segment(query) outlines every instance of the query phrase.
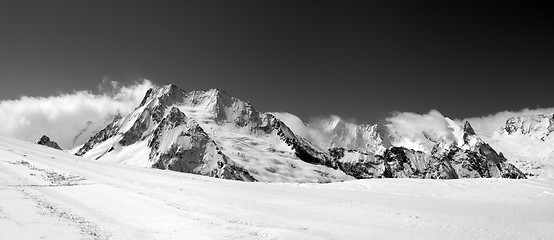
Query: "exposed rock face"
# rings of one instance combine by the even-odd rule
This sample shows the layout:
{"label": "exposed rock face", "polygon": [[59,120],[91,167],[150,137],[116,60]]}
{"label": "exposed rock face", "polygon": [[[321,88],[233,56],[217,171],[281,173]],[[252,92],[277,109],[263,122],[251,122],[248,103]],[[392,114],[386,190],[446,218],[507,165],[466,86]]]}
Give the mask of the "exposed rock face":
{"label": "exposed rock face", "polygon": [[454,169],[447,159],[440,159],[422,152],[400,147],[392,147],[384,151],[383,155],[374,155],[363,153],[364,157],[362,161],[344,161],[338,159],[340,167],[342,170],[354,175],[357,178],[421,178],[444,179],[449,179],[458,178]]}
{"label": "exposed rock face", "polygon": [[501,154],[497,154],[494,149],[477,136],[468,121],[461,127],[451,120],[445,118],[452,130],[452,138],[439,138],[423,131],[422,135],[428,140],[429,149],[418,151],[404,147],[394,147],[390,140],[398,141],[386,126],[380,124],[372,125],[358,125],[345,122],[338,118],[331,118],[330,122],[323,122],[316,126],[327,130],[329,134],[329,151],[319,151],[309,143],[303,143],[302,139],[297,137],[285,137],[294,133],[284,135],[287,143],[291,145],[300,159],[313,164],[319,164],[338,169],[356,178],[373,178],[378,177],[401,178],[426,178],[443,179],[489,177],[499,177],[524,178],[525,176],[505,159]]}
{"label": "exposed rock face", "polygon": [[329,153],[336,162],[340,170],[358,179],[379,178],[383,177],[385,170],[384,158],[370,153],[366,153],[356,150],[347,150],[343,148],[333,148],[329,150]]}
{"label": "exposed rock face", "polygon": [[[476,155],[480,159],[486,163],[489,171],[486,177],[498,177],[521,178],[526,178],[524,174],[521,171],[511,164],[507,162],[506,158],[502,154],[498,154],[490,145],[486,143],[477,136],[474,131],[469,122],[466,122],[464,128],[464,143],[461,148],[466,148],[466,152],[467,151]],[[480,173],[485,174],[483,171]]]}
{"label": "exposed rock face", "polygon": [[453,145],[436,144],[431,154],[402,147],[393,147],[386,149],[382,155],[366,153],[338,148],[330,149],[329,153],[333,157],[340,169],[348,174],[357,178],[373,178],[377,177],[394,178],[420,178],[443,179],[472,178],[488,178],[492,177],[499,178],[526,178],[524,174],[514,166],[505,162],[507,161],[501,154],[497,154],[490,146],[476,136],[475,132],[467,121],[464,127],[464,142],[461,148]]}
{"label": "exposed rock face", "polygon": [[314,164],[319,164],[330,167],[336,169],[338,167],[336,163],[333,159],[328,153],[319,151],[306,140],[300,137],[295,135],[285,124],[271,115],[270,116],[271,120],[271,125],[273,129],[277,130],[277,134],[282,138],[284,142],[290,146],[295,151],[295,155],[300,159],[306,162]]}
{"label": "exposed rock face", "polygon": [[[375,155],[358,152],[354,150],[345,150],[341,148],[331,149],[331,155],[334,156],[340,169],[350,175],[360,179],[367,178],[417,178],[440,179],[475,178],[488,178],[492,177],[499,178],[510,178],[521,179],[526,178],[524,174],[511,164],[505,162],[506,160],[499,155],[495,157],[482,155],[482,154],[454,147],[443,155],[437,154],[429,155],[425,153],[401,147],[393,147],[384,151],[384,155]],[[344,154],[351,154],[355,151],[359,160],[356,161],[343,161]]]}
{"label": "exposed rock face", "polygon": [[137,109],[147,104],[151,104],[151,106],[160,106],[159,108],[153,109],[156,114],[156,119],[158,119],[161,110],[163,106],[169,106],[175,103],[182,102],[184,97],[186,93],[184,90],[180,89],[174,84],[170,84],[159,88],[152,88],[147,91],[143,99],[137,108]]}
{"label": "exposed rock face", "polygon": [[138,115],[131,126],[128,130],[123,132],[123,137],[119,142],[121,145],[126,146],[133,144],[139,140],[143,140],[148,136],[147,131],[150,126],[161,122],[165,111],[168,107],[176,103],[182,102],[185,95],[185,92],[174,85],[170,84],[155,90],[151,89],[147,91],[147,93],[139,106],[133,114],[137,114]]}
{"label": "exposed rock face", "polygon": [[453,174],[455,173],[455,178],[472,178],[491,177],[490,172],[490,168],[493,166],[489,166],[486,161],[483,161],[481,157],[475,152],[473,152],[454,147],[443,157],[452,167],[454,171]]}
{"label": "exposed rock face", "polygon": [[62,150],[57,143],[51,140],[48,136],[44,135],[35,143],[42,145],[50,147],[55,149]]}
{"label": "exposed rock face", "polygon": [[428,157],[421,153],[416,151],[400,147],[393,147],[386,150],[383,156],[385,170],[382,177],[391,178],[405,178],[416,177],[423,178],[425,173],[424,171],[428,166],[430,161]]}
{"label": "exposed rock face", "polygon": [[238,166],[219,150],[217,145],[194,120],[190,119],[176,107],[173,107],[165,118],[161,122],[153,133],[148,145],[151,149],[150,156],[152,162],[152,167],[182,172],[192,173],[226,179],[249,181],[256,181],[244,168]]}

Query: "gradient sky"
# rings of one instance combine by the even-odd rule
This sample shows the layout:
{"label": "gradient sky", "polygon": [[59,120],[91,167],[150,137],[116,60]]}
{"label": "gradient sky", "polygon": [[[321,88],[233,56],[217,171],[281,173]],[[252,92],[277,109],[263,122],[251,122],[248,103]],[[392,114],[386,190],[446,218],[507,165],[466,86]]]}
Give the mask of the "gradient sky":
{"label": "gradient sky", "polygon": [[553,106],[552,97],[554,74],[554,5],[552,1],[465,1],[461,0],[427,1],[379,1],[362,3],[340,1],[27,1],[16,0],[0,2],[0,99],[13,99],[23,95],[44,96],[84,89],[95,90],[104,78],[128,83],[145,77],[159,85],[173,83],[186,90],[220,88],[239,98],[250,102],[260,111],[289,111],[306,120],[317,116],[334,114],[361,122],[374,122],[394,111],[407,111],[423,113],[435,108],[451,118],[479,116],[500,111]]}

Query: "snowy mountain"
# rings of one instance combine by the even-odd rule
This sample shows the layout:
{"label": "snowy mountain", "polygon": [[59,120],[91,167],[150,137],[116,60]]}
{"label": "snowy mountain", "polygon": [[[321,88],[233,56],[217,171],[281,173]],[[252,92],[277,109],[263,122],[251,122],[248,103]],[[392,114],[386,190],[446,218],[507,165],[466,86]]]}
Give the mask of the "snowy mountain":
{"label": "snowy mountain", "polygon": [[466,122],[462,131],[463,139],[458,142],[437,141],[431,152],[418,151],[401,146],[388,147],[382,154],[365,153],[359,150],[346,150],[342,148],[336,148],[331,150],[332,155],[337,159],[342,170],[358,178],[364,178],[375,177],[448,179],[465,178],[497,177],[510,178],[526,178],[524,173],[509,163],[503,155],[496,152],[493,148],[478,137],[469,123]]}
{"label": "snowy mountain", "polygon": [[552,136],[552,132],[554,132],[554,113],[548,113],[550,114],[545,114],[526,116],[521,116],[513,117],[507,120],[505,127],[501,131],[509,135],[514,135],[518,134],[526,136],[543,141],[544,142],[549,141]]}
{"label": "snowy mountain", "polygon": [[495,132],[489,141],[492,146],[505,154],[507,158],[512,159],[514,164],[525,172],[529,172],[533,175],[554,176],[554,138],[552,133],[554,130],[554,113],[549,113],[545,114],[529,115],[512,117],[507,120],[505,125]]}
{"label": "snowy mountain", "polygon": [[172,84],[158,89],[152,89],[148,91],[145,97],[137,109],[127,117],[116,119],[109,125],[91,138],[76,154],[97,159],[104,158],[141,166],[148,166],[230,179],[250,181],[254,180],[247,171],[238,166],[219,150],[218,146],[207,134],[197,122],[189,118],[176,107],[170,107],[185,97],[184,92]]}
{"label": "snowy mountain", "polygon": [[448,118],[443,118],[449,130],[449,137],[440,136],[432,132],[420,132],[415,136],[408,137],[398,134],[394,126],[381,124],[369,125],[359,125],[346,122],[337,117],[317,121],[314,126],[299,122],[298,118],[291,114],[278,113],[286,122],[294,126],[294,130],[301,132],[308,138],[320,143],[318,147],[324,149],[330,145],[329,152],[340,169],[348,174],[357,178],[391,177],[430,178],[441,178],[445,179],[475,177],[494,177],[525,178],[524,174],[511,164],[507,160],[502,154],[497,153],[494,149],[478,136],[467,121],[463,127]]}
{"label": "snowy mountain", "polygon": [[[173,170],[229,179],[252,181],[291,182],[327,182],[351,179],[348,175],[338,170],[323,165],[331,165],[329,156],[313,148],[309,142],[297,136],[282,122],[270,114],[257,112],[247,103],[233,97],[218,89],[186,92],[172,85],[149,90],[139,106],[128,116],[116,120],[95,135],[78,151],[77,155],[100,160],[120,162],[133,165]],[[307,160],[302,162],[298,156]]]}
{"label": "snowy mountain", "polygon": [[292,130],[282,120],[270,113],[259,113],[248,103],[233,97],[219,89],[186,92],[173,84],[149,90],[137,108],[129,116],[115,118],[112,122],[93,136],[77,151],[76,155],[104,161],[119,162],[138,166],[159,168],[236,180],[274,182],[326,182],[341,181],[357,178],[391,177],[432,178],[493,177],[525,178],[524,174],[507,162],[505,158],[477,136],[469,124],[462,128],[452,122],[459,139],[451,141],[424,132],[420,134],[433,151],[422,151],[404,146],[395,146],[391,140],[398,142],[391,130],[385,125],[358,125],[344,122],[338,119],[323,124],[324,135],[318,142],[301,130],[299,135],[295,134],[299,128],[295,122]]}

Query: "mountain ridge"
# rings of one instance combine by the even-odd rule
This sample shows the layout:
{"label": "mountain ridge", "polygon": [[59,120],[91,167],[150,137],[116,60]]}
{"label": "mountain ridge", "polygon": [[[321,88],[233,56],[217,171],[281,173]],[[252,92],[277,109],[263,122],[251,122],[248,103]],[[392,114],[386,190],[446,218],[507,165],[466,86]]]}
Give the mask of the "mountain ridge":
{"label": "mountain ridge", "polygon": [[[153,167],[236,180],[276,182],[323,182],[342,181],[356,178],[389,177],[444,178],[477,177],[496,177],[525,178],[524,174],[507,162],[504,157],[478,137],[468,123],[462,128],[464,133],[464,144],[428,137],[425,132],[421,133],[434,145],[435,152],[422,152],[392,145],[391,136],[385,125],[358,125],[337,121],[328,125],[329,139],[322,145],[314,144],[307,139],[296,134],[287,124],[270,113],[258,113],[249,103],[240,100],[219,89],[186,92],[172,84],[149,89],[139,105],[131,114],[113,121],[87,141],[75,155],[122,162],[147,167]],[[131,152],[142,155],[130,161]]]}

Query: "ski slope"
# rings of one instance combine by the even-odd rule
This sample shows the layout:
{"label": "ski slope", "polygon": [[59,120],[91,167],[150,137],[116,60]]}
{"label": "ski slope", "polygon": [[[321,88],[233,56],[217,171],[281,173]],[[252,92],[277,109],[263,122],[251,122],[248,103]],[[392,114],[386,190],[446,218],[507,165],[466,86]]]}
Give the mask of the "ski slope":
{"label": "ski slope", "polygon": [[523,180],[498,179],[422,180],[416,179],[371,179],[322,184],[274,183],[251,183],[225,180],[164,170],[145,168],[77,157],[64,152],[10,138],[0,137],[0,239],[230,239],[551,239],[554,234],[554,178],[538,178]]}

